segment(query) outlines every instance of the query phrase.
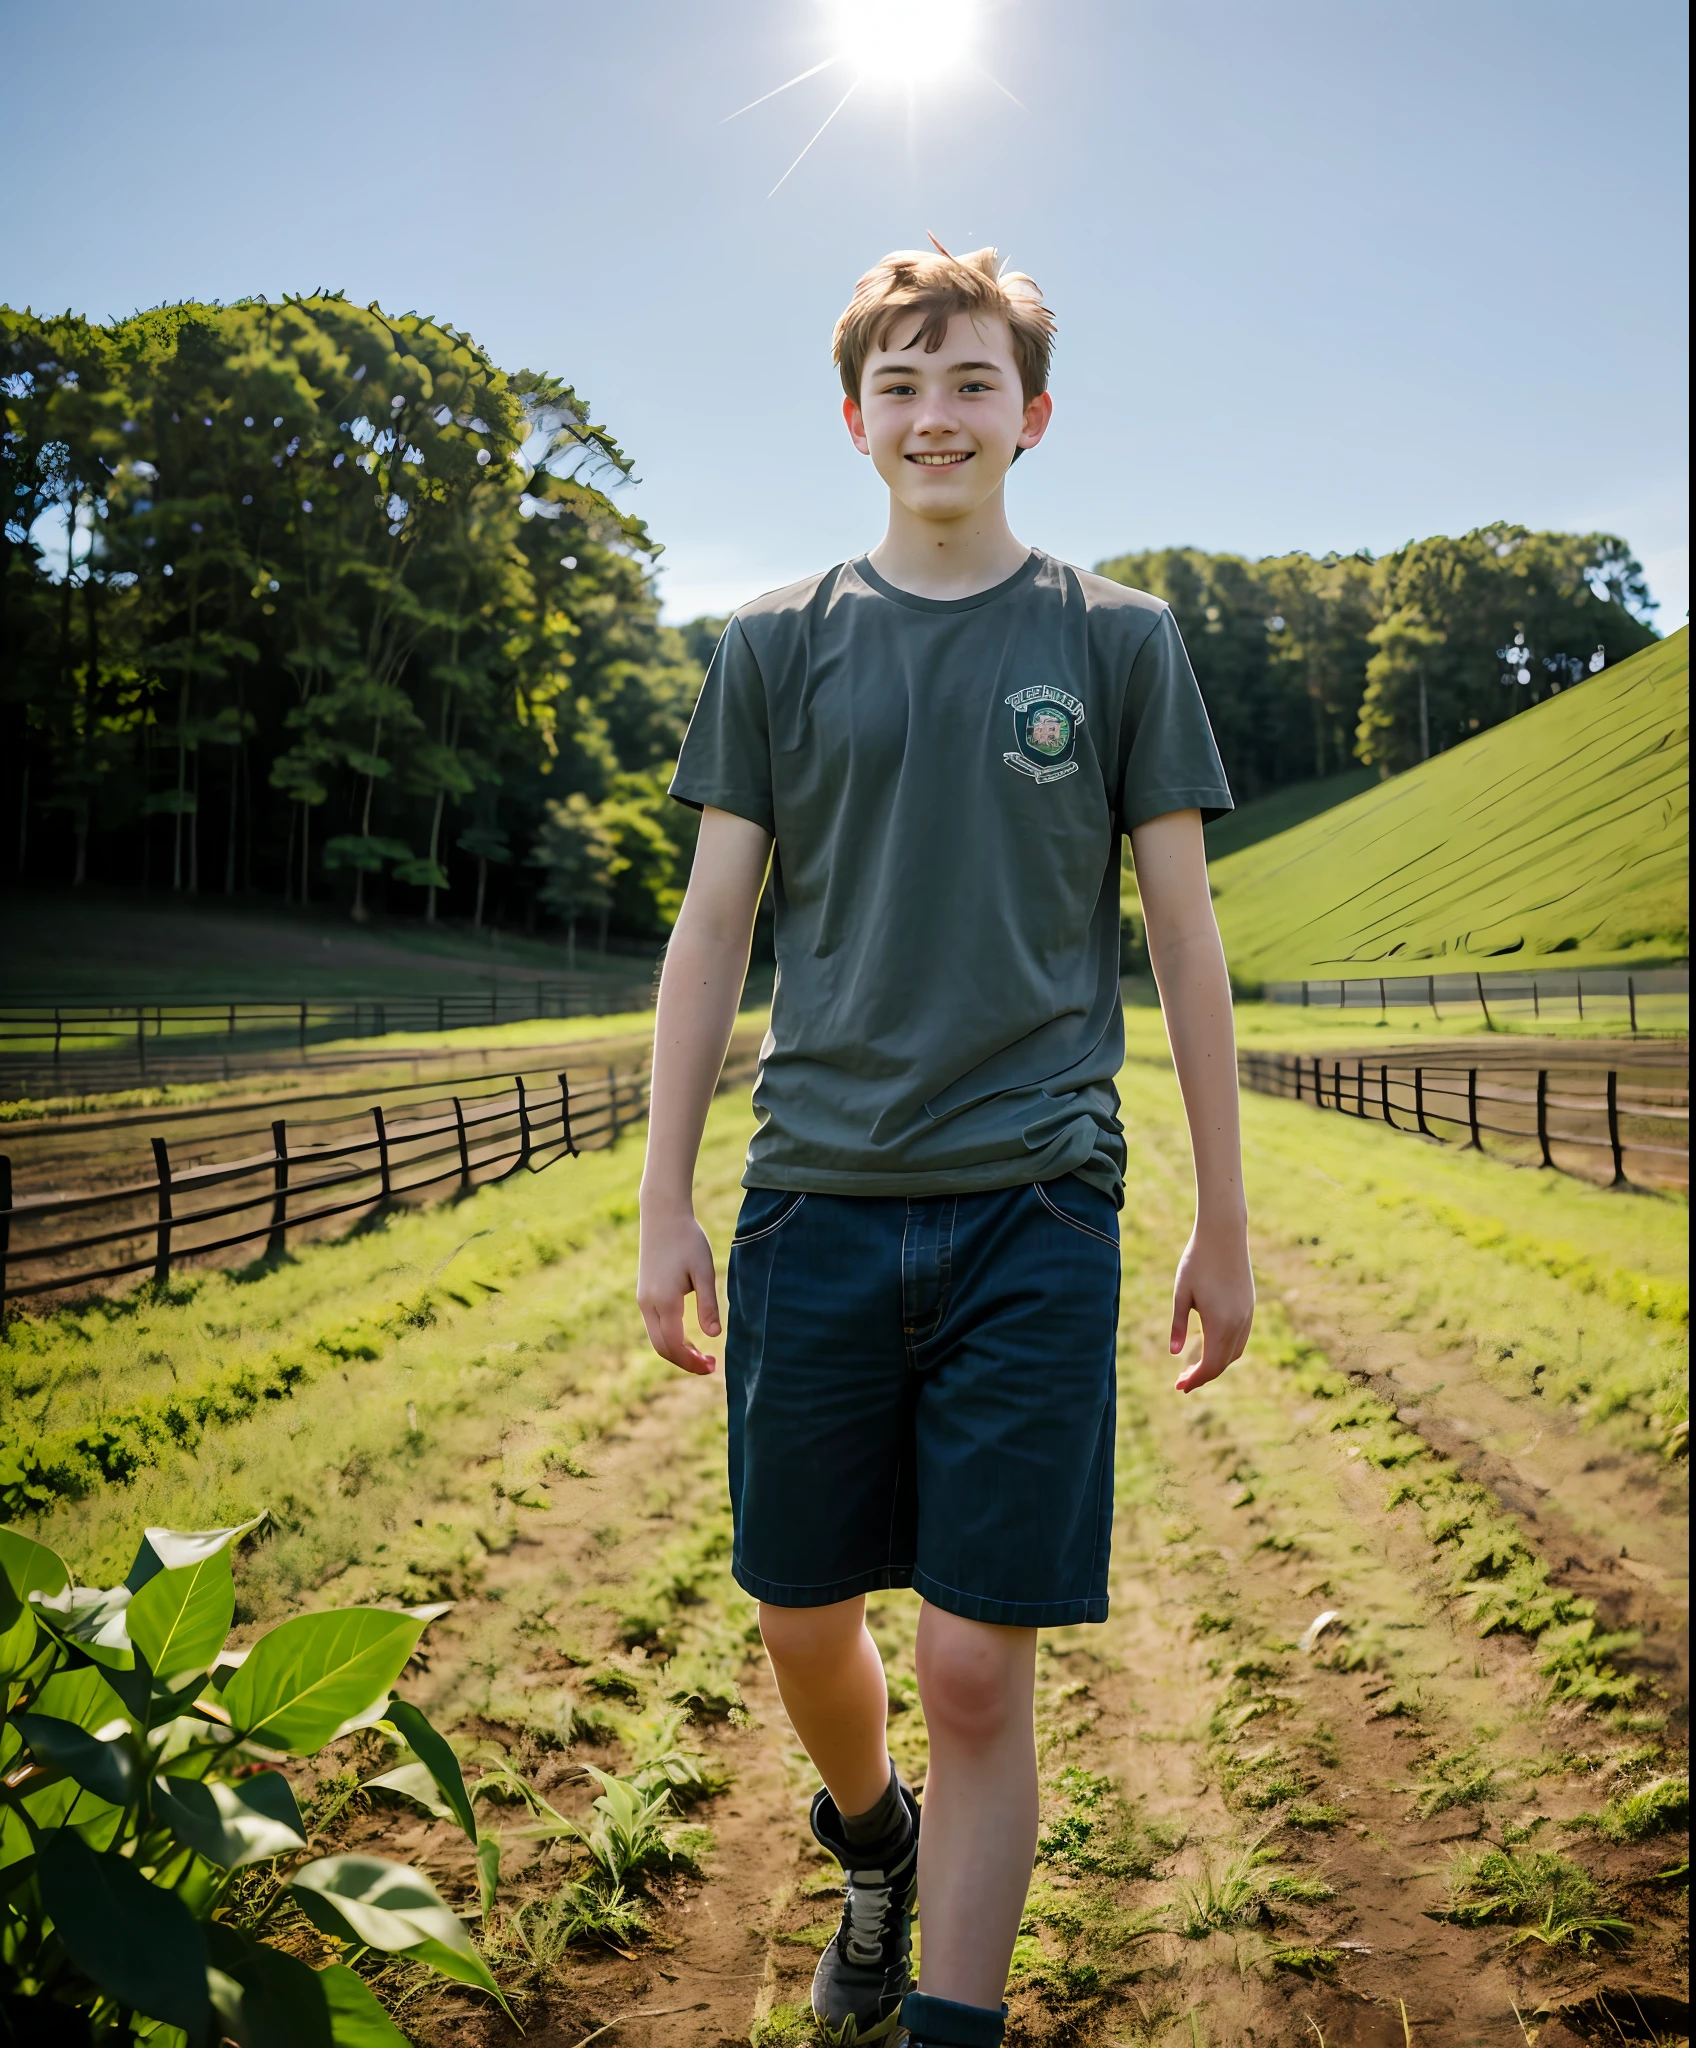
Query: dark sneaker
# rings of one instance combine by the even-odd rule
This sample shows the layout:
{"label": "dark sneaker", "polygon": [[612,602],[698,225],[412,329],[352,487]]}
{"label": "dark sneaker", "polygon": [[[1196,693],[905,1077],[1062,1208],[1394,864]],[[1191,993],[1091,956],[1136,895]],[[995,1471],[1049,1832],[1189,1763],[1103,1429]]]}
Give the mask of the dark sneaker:
{"label": "dark sneaker", "polygon": [[901,2001],[911,1987],[911,1921],[916,1900],[919,1808],[910,1790],[903,1783],[900,1796],[912,1823],[910,1838],[896,1857],[885,1865],[870,1865],[846,1840],[836,1805],[822,1789],[812,1803],[811,1824],[815,1839],[844,1865],[845,1905],[841,1923],[821,1957],[812,1986],[812,2014],[828,2040],[839,2045],[887,2040],[898,2029]]}

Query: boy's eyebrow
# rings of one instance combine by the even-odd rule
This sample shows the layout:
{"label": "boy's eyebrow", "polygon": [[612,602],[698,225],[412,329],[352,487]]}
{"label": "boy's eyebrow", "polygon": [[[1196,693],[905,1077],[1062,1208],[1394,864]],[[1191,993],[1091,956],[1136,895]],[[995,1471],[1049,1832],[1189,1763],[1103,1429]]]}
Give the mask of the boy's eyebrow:
{"label": "boy's eyebrow", "polygon": [[[958,374],[968,371],[982,371],[1001,372],[1005,366],[989,361],[961,361],[947,366],[947,374]],[[870,374],[877,376],[889,374],[911,374],[918,366],[899,362],[879,365]]]}

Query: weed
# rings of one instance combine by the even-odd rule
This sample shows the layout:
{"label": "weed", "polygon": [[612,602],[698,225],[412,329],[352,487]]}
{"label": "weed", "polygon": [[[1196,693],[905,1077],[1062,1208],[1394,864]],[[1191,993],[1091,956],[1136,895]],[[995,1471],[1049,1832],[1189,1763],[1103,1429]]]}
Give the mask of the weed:
{"label": "weed", "polygon": [[750,2048],[808,2048],[818,2037],[810,2006],[795,2004],[783,2004],[772,2008],[755,2021],[749,2036]]}
{"label": "weed", "polygon": [[1333,1888],[1320,1879],[1283,1869],[1279,1853],[1257,1841],[1240,1850],[1217,1874],[1207,1866],[1197,1883],[1180,1886],[1174,1906],[1174,1930],[1187,1939],[1201,1939],[1213,1933],[1272,1920],[1276,1904],[1317,1904],[1334,1896]]}
{"label": "weed", "polygon": [[1141,1825],[1134,1809],[1117,1793],[1109,1780],[1074,1765],[1061,1771],[1055,1785],[1065,1803],[1063,1810],[1039,1835],[1037,1861],[1074,1872],[1119,1879],[1150,1877],[1159,1861],[1160,1846]]}
{"label": "weed", "polygon": [[1641,1841],[1688,1825],[1689,1790],[1688,1775],[1659,1777],[1639,1790],[1621,1794],[1609,1800],[1598,1815],[1581,1817],[1565,1824],[1571,1829],[1590,1829],[1609,1842],[1623,1844]]}
{"label": "weed", "polygon": [[1310,1980],[1331,1975],[1340,1963],[1340,1951],[1331,1947],[1297,1944],[1282,1944],[1269,1946],[1265,1952],[1265,1961],[1273,1968],[1286,1970]]}
{"label": "weed", "polygon": [[1507,1849],[1489,1849],[1478,1857],[1461,1857],[1450,1877],[1447,1904],[1441,1916],[1466,1926],[1507,1925],[1513,1928],[1510,1946],[1532,1941],[1551,1948],[1572,1947],[1585,1954],[1597,1946],[1620,1946],[1634,1937],[1630,1923],[1609,1910],[1609,1901],[1594,1879],[1580,1866],[1557,1854],[1539,1853],[1519,1858]]}
{"label": "weed", "polygon": [[1416,1797],[1416,1810],[1420,1818],[1429,1819],[1460,1806],[1484,1804],[1500,1796],[1496,1768],[1486,1760],[1480,1762],[1478,1745],[1474,1745],[1447,1755],[1438,1755],[1427,1763]]}
{"label": "weed", "polygon": [[1282,1824],[1304,1830],[1327,1830],[1343,1823],[1348,1818],[1345,1810],[1338,1806],[1299,1799],[1291,1804],[1282,1817]]}
{"label": "weed", "polygon": [[548,1897],[525,1906],[508,1916],[502,1927],[537,1972],[551,1973],[558,1967],[569,1947],[591,1941],[621,1947],[646,1930],[641,1903],[627,1896],[621,1886],[604,1887],[589,1881],[568,1882]]}

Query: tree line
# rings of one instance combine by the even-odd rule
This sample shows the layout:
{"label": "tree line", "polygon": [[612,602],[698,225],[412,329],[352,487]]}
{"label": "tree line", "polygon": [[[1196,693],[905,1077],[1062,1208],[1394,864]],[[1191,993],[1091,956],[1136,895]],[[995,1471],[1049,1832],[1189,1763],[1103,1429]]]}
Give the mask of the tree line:
{"label": "tree line", "polygon": [[1159,595],[1172,606],[1191,655],[1232,785],[1240,801],[1361,764],[1396,773],[1637,651],[1657,637],[1645,620],[1652,607],[1641,565],[1615,535],[1533,531],[1502,522],[1459,536],[1421,539],[1382,557],[1292,554],[1258,560],[1179,547],[1126,554],[1098,564],[1100,574]]}
{"label": "tree line", "polygon": [[[0,834],[13,875],[34,884],[114,883],[488,923],[663,938],[681,901],[695,823],[664,791],[720,620],[662,626],[651,577],[660,546],[612,497],[631,461],[567,383],[540,371],[503,372],[470,338],[440,321],[317,296],[165,307],[107,324],[0,308]],[[1412,543],[1390,555],[1244,557],[1177,548],[1118,556],[1100,570],[1168,599],[1187,640],[1239,799],[1363,763],[1394,773],[1651,641],[1642,569],[1617,537],[1534,532],[1506,524]]]}
{"label": "tree line", "polygon": [[541,372],[503,373],[469,337],[433,319],[320,296],[171,306],[104,325],[1,308],[0,687],[8,864],[30,882],[103,880],[204,894],[262,892],[288,900],[533,925],[537,918],[659,937],[676,913],[692,837],[692,818],[663,794],[705,659],[691,635],[659,625],[651,573],[659,545],[609,495],[631,463],[567,383]]}

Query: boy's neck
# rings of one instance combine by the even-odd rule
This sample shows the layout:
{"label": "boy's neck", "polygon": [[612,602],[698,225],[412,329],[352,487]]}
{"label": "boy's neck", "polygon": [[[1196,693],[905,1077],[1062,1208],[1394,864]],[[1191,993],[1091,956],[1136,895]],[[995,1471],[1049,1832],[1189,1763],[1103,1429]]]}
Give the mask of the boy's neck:
{"label": "boy's neck", "polygon": [[1013,535],[1007,520],[1003,494],[999,489],[995,495],[956,520],[922,519],[892,497],[887,532],[868,558],[876,572],[894,587],[920,597],[945,600],[969,597],[987,591],[1016,573],[1030,557],[1031,549]]}

